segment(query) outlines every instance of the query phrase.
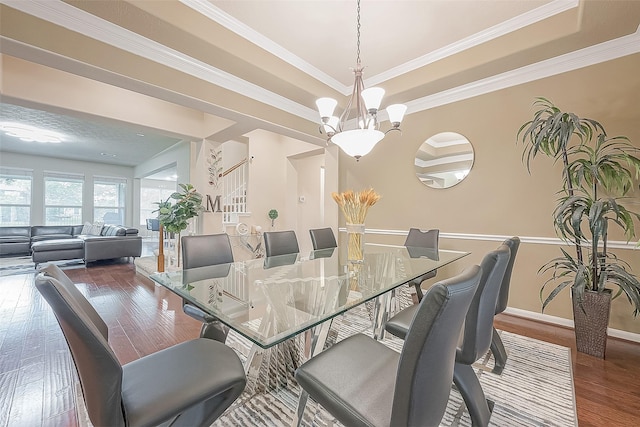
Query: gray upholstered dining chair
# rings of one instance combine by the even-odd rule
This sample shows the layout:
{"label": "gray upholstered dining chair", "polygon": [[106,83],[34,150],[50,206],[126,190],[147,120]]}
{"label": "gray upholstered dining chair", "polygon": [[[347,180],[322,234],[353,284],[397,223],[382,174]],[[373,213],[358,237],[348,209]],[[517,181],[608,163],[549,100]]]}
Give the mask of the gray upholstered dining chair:
{"label": "gray upholstered dining chair", "polygon": [[268,269],[281,266],[287,265],[291,265],[295,264],[298,259],[298,253],[287,254],[274,256],[269,256],[265,257],[263,265],[264,269]]}
{"label": "gray upholstered dining chair", "polygon": [[[183,264],[183,273],[209,266],[231,263],[235,262],[234,261],[232,249],[228,235],[224,233],[216,234],[188,236],[183,236],[181,240],[181,245]],[[183,312],[202,323],[200,337],[213,339],[224,343],[230,329],[215,317],[207,313],[183,299]]]}
{"label": "gray upholstered dining chair", "polygon": [[473,265],[457,276],[440,282],[431,287],[421,302],[410,327],[400,354],[381,343],[363,334],[353,335],[338,343],[306,362],[295,371],[295,378],[303,389],[297,413],[300,421],[309,394],[345,426],[438,426],[445,412],[452,383],[456,346],[463,321],[480,279],[482,268]]}
{"label": "gray upholstered dining chair", "polygon": [[246,379],[241,361],[232,349],[216,341],[199,338],[181,343],[126,364],[121,365],[108,343],[108,327],[89,302],[68,277],[54,266],[44,266],[35,279],[35,286],[51,307],[65,336],[79,378],[88,415],[94,426],[151,426],[159,425],[208,426],[222,414],[240,395],[245,387]]}
{"label": "gray upholstered dining chair", "polygon": [[[473,426],[487,426],[491,415],[493,403],[487,401],[478,378],[472,367],[473,363],[487,354],[491,343],[495,306],[510,256],[509,246],[503,244],[497,249],[486,254],[481,263],[482,275],[477,291],[467,313],[460,341],[455,356],[455,366],[453,378],[454,383],[462,396],[468,409]],[[417,310],[414,305],[405,309],[389,320],[385,326],[387,331],[405,340]]]}
{"label": "gray upholstered dining chair", "polygon": [[[519,237],[515,236],[504,241],[503,244],[507,245],[510,249],[511,254],[500,289],[495,311],[496,315],[501,313],[507,308],[512,271],[520,243]],[[494,357],[494,364],[493,373],[500,375],[505,367],[508,355],[501,338],[494,326],[490,350]]]}
{"label": "gray upholstered dining chair", "polygon": [[[404,244],[405,247],[418,248],[433,250],[436,255],[438,251],[439,237],[439,229],[431,229],[424,232],[416,228],[410,228]],[[419,301],[423,298],[423,292],[421,287],[422,281],[432,278],[436,276],[438,270],[434,270],[412,280],[409,284],[411,284],[415,287],[418,300]]]}
{"label": "gray upholstered dining chair", "polygon": [[267,257],[290,254],[297,253],[299,252],[299,247],[295,231],[291,230],[285,231],[278,231],[264,232],[263,234],[265,245],[265,256]]}
{"label": "gray upholstered dining chair", "polygon": [[320,250],[325,249],[336,248],[337,244],[333,230],[329,227],[325,227],[327,228],[311,229],[309,231],[314,251],[315,250]]}

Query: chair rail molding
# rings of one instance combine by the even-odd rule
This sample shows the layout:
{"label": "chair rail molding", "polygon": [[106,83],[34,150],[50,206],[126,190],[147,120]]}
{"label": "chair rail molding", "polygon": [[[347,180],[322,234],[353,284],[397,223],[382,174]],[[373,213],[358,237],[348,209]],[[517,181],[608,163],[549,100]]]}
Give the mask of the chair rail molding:
{"label": "chair rail molding", "polygon": [[[453,233],[440,231],[440,239],[472,240],[501,242],[518,234],[508,235],[476,234],[468,233]],[[549,245],[566,246],[570,244],[557,237],[522,236],[518,235],[522,243],[540,244]],[[371,234],[405,236],[408,234],[408,230],[379,229],[371,228],[366,228],[366,233]],[[632,250],[637,250],[638,246],[634,242],[618,241],[608,241],[608,248]],[[339,232],[346,232],[346,228],[339,228]]]}

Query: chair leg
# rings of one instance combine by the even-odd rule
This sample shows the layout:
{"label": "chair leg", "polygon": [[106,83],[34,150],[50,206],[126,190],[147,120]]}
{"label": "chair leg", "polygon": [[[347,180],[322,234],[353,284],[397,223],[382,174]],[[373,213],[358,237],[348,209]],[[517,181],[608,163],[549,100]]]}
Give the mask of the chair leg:
{"label": "chair leg", "polygon": [[300,426],[302,421],[309,395],[305,390],[301,389],[301,390],[294,418],[292,421],[292,427],[296,427]]}
{"label": "chair leg", "polygon": [[227,336],[229,332],[229,328],[218,320],[208,323],[203,323],[201,328],[200,337],[205,338],[212,339],[220,342],[225,343]]}
{"label": "chair leg", "polygon": [[462,396],[469,412],[473,427],[487,427],[491,416],[491,412],[493,405],[488,402],[483,391],[478,378],[472,367],[468,365],[456,363],[454,370],[454,384]]}
{"label": "chair leg", "polygon": [[504,368],[506,364],[507,358],[507,353],[500,336],[494,326],[490,350],[494,357],[495,363],[493,368],[492,373],[499,375],[501,375]]}
{"label": "chair leg", "polygon": [[421,287],[421,283],[418,283],[414,282],[414,286],[416,290],[417,301],[418,303],[422,300],[423,296],[423,292]]}

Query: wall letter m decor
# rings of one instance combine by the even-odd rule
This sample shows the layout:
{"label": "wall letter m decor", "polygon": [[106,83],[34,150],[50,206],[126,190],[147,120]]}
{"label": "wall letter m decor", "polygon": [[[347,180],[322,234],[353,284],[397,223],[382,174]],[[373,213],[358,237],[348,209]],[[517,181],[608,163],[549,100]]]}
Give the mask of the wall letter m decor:
{"label": "wall letter m decor", "polygon": [[212,199],[210,195],[206,195],[206,208],[205,212],[222,212],[221,207],[221,195],[217,195],[214,202]]}

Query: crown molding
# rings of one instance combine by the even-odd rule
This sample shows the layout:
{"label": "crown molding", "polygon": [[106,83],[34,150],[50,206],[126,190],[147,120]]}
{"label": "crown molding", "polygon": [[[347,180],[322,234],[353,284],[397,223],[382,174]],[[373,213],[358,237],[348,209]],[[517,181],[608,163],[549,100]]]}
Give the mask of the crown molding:
{"label": "crown molding", "polygon": [[[574,8],[578,7],[580,0],[556,0],[515,17],[456,42],[371,77],[365,80],[365,86],[370,87],[447,57],[471,48]],[[346,96],[352,92],[351,86],[345,85],[300,58],[281,46],[229,15],[206,0],[180,0],[180,2],[205,16],[272,54],[283,59],[288,63]]]}
{"label": "crown molding", "polygon": [[190,75],[287,112],[313,122],[317,122],[317,111],[292,101],[284,97],[182,53],[72,6],[62,1],[6,0],[0,0],[4,4],[28,14],[61,26],[70,30],[128,52]]}
{"label": "crown molding", "polygon": [[215,6],[207,0],[179,0],[181,3],[212,20],[263,49],[323,83],[346,96],[352,92],[351,87],[343,84],[286,49]]}
{"label": "crown molding", "polygon": [[549,3],[527,12],[441,48],[388,70],[365,80],[365,87],[375,86],[381,83],[448,57],[503,36],[571,9],[578,7],[580,0],[555,0]]}
{"label": "crown molding", "polygon": [[[317,112],[313,109],[297,103],[210,65],[160,44],[72,6],[60,0],[39,1],[35,0],[0,0],[0,2],[18,10],[150,60],[259,101],[265,104],[312,122],[317,123]],[[604,62],[640,52],[640,28],[635,33],[507,72],[434,94],[405,102],[408,114],[414,113],[559,74]],[[557,0],[549,4],[556,9],[546,10],[535,9],[527,19],[543,19],[544,13],[558,13],[574,4],[578,0]],[[525,21],[518,21],[509,23],[511,29],[523,25]],[[200,0],[182,0],[192,2],[203,2]],[[492,34],[497,34],[498,29],[494,28]],[[487,34],[481,37],[491,37]]]}
{"label": "crown molding", "polygon": [[640,28],[635,33],[562,55],[516,69],[431,95],[406,102],[407,108],[407,114],[425,110],[511,87],[571,71],[634,54],[640,52]]}

